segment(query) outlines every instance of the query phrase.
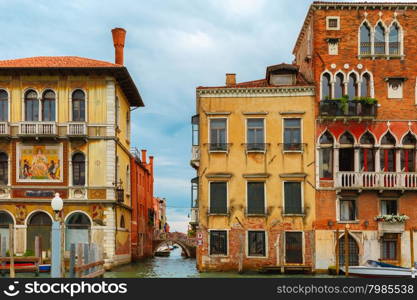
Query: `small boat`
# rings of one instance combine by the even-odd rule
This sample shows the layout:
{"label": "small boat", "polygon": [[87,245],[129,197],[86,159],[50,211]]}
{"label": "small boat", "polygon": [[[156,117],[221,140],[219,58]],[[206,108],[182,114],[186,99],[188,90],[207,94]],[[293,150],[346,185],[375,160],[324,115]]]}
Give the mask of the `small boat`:
{"label": "small boat", "polygon": [[162,257],[166,257],[170,256],[170,251],[168,250],[163,250],[161,251],[157,251],[155,252],[155,256]]}
{"label": "small boat", "polygon": [[39,272],[46,273],[46,272],[50,272],[51,270],[51,264],[40,264],[39,267]]}
{"label": "small boat", "polygon": [[[410,278],[417,275],[417,271],[416,268],[406,268],[384,263],[372,260],[368,260],[364,266],[349,266],[349,275],[361,277],[372,278],[395,278],[397,277]],[[340,270],[345,273],[345,268],[343,265]]]}

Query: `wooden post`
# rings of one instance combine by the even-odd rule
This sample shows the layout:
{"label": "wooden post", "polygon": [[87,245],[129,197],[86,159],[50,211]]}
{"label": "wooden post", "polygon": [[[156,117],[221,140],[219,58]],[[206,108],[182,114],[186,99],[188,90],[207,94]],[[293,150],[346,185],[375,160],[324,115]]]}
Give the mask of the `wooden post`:
{"label": "wooden post", "polygon": [[[60,243],[61,259],[61,278],[65,278],[65,257],[64,240],[64,236],[65,234],[63,216],[62,214],[60,225],[61,225],[61,239]],[[63,214],[63,212],[61,213]]]}
{"label": "wooden post", "polygon": [[[84,264],[89,264],[90,260],[89,262],[89,244],[85,243],[84,246]],[[88,275],[89,274],[89,270],[85,270],[84,273],[84,275]]]}
{"label": "wooden post", "polygon": [[13,224],[9,224],[9,246],[10,264],[10,278],[15,278],[15,274],[14,259],[14,228]]}
{"label": "wooden post", "polygon": [[[82,264],[83,256],[83,246],[80,242],[77,246],[77,261],[76,265],[79,266],[83,265]],[[81,272],[79,271],[78,270],[75,274],[76,277],[79,278],[81,277]]]}
{"label": "wooden post", "polygon": [[[1,238],[0,253],[0,257],[6,257],[6,251],[7,253],[6,246],[6,236],[2,236]],[[1,275],[4,277],[6,273],[5,269],[2,269],[1,271]],[[2,263],[1,261],[1,266],[5,267],[6,263],[4,260]]]}
{"label": "wooden post", "polygon": [[336,232],[336,275],[339,275],[340,269],[340,261],[339,256],[340,254],[339,249],[340,251],[339,246],[339,230],[337,227]]}
{"label": "wooden post", "polygon": [[410,230],[410,245],[411,257],[410,255],[411,261],[411,268],[414,268],[415,259],[414,254],[414,238],[413,233],[414,235],[414,230],[412,227]]}
{"label": "wooden post", "polygon": [[76,252],[75,254],[76,248],[75,250],[75,245],[73,242],[70,246],[70,255],[69,260],[70,258],[69,265],[69,276],[70,278],[74,278],[75,276],[75,269],[74,271],[75,266]]}
{"label": "wooden post", "polygon": [[345,267],[345,276],[348,277],[349,275],[349,233],[347,225],[345,228],[344,245],[344,249]]}
{"label": "wooden post", "polygon": [[40,244],[40,236],[35,236],[35,256],[39,258],[39,259],[35,264],[37,268],[38,272],[37,271],[36,276],[40,275],[39,274],[39,264],[40,264],[42,259],[41,258],[42,254]]}

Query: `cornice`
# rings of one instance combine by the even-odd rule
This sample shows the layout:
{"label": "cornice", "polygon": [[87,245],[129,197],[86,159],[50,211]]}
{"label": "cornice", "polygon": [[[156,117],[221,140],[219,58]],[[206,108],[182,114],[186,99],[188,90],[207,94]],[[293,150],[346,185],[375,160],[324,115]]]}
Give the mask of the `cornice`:
{"label": "cornice", "polygon": [[292,87],[268,87],[246,88],[217,88],[197,89],[197,96],[210,98],[211,97],[278,97],[301,96],[315,96],[315,90],[314,86],[294,86]]}

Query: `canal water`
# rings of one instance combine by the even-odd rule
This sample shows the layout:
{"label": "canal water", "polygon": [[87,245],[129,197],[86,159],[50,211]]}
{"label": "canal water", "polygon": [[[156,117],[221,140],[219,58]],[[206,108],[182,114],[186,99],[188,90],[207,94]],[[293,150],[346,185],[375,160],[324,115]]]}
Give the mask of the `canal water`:
{"label": "canal water", "polygon": [[[236,272],[209,272],[199,273],[196,268],[196,263],[195,259],[185,258],[181,256],[181,248],[173,249],[169,257],[156,257],[148,259],[144,261],[137,262],[115,268],[110,272],[106,272],[104,277],[107,278],[214,278],[251,278],[256,277],[263,278],[267,277],[271,278],[278,277],[290,277],[294,276],[299,277],[303,275],[291,275],[267,274],[260,274],[256,272],[250,273],[239,274]],[[329,277],[331,276],[320,275],[320,277]],[[311,275],[304,275],[306,277],[311,277]]]}

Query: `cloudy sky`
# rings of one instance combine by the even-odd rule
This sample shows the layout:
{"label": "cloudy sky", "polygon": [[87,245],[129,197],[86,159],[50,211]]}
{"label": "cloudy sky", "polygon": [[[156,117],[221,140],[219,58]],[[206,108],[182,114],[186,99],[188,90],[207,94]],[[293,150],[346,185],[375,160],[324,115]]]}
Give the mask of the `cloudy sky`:
{"label": "cloudy sky", "polygon": [[155,156],[156,170],[155,194],[168,199],[168,218],[173,230],[186,231],[190,202],[190,179],[196,175],[189,163],[191,155],[191,132],[190,119],[195,111],[195,88],[199,86],[224,85],[226,72],[236,73],[238,82],[264,78],[266,66],[293,60],[291,51],[311,1],[303,0],[120,0],[48,0],[0,0],[0,25],[2,36],[0,40],[1,60],[35,56],[53,56],[72,55],[114,62],[114,51],[110,30],[115,27],[124,27],[127,31],[125,54],[125,63],[139,88],[146,106],[133,112],[132,144],[139,149],[146,148],[150,154]]}

